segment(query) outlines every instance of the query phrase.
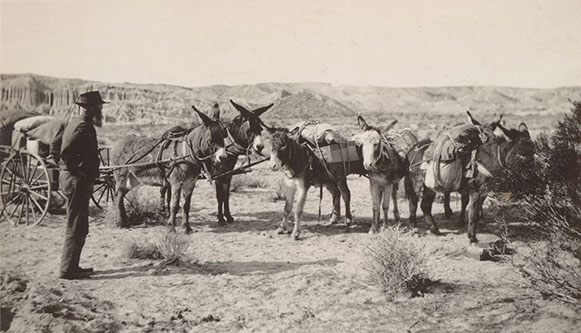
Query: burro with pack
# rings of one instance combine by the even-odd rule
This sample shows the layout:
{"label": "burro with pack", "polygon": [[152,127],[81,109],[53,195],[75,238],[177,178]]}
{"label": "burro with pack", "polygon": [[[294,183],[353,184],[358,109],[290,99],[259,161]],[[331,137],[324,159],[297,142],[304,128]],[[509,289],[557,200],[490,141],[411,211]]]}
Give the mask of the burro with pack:
{"label": "burro with pack", "polygon": [[362,161],[355,142],[347,139],[329,124],[310,120],[300,122],[290,126],[290,133],[296,137],[298,142],[306,145],[323,166],[329,178],[332,179],[344,178],[350,174],[365,174],[364,170],[362,166]]}
{"label": "burro with pack", "polygon": [[452,130],[440,133],[432,146],[428,149],[424,155],[425,160],[422,164],[421,168],[426,170],[425,185],[430,188],[442,192],[459,191],[463,177],[469,178],[473,175],[475,166],[474,155],[476,148],[486,141],[486,137],[481,131],[480,127],[470,124],[465,124],[453,128]]}

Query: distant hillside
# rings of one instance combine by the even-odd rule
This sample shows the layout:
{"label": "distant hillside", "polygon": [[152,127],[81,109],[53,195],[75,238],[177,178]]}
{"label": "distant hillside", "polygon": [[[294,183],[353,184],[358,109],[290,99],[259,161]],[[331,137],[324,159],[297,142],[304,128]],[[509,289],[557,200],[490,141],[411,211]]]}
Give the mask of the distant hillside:
{"label": "distant hillside", "polygon": [[64,79],[28,74],[1,75],[1,109],[22,108],[48,114],[63,115],[67,113],[80,93],[91,90],[99,90],[105,99],[111,102],[105,109],[107,122],[136,123],[170,123],[183,122],[192,117],[191,104],[203,111],[209,111],[211,106],[218,100],[225,117],[233,117],[236,113],[227,100],[232,99],[244,105],[255,107],[275,102],[275,107],[265,114],[266,118],[321,118],[349,116],[356,114],[393,112],[406,113],[454,113],[469,109],[476,112],[489,113],[547,114],[567,112],[570,108],[569,99],[581,99],[581,87],[565,87],[553,89],[537,89],[494,87],[391,88],[367,86],[335,86],[323,83],[265,83],[233,86],[219,85],[192,88],[158,84],[109,83],[72,79]]}

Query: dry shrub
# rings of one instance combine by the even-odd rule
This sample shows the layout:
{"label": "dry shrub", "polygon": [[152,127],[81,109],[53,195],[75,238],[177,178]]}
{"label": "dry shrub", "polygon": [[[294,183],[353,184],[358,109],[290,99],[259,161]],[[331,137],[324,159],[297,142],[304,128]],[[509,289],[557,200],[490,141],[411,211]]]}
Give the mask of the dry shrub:
{"label": "dry shrub", "polygon": [[[581,303],[581,168],[581,102],[573,102],[574,108],[571,115],[566,115],[564,120],[558,123],[557,129],[551,137],[541,136],[537,141],[534,167],[527,166],[534,177],[527,177],[530,184],[517,187],[518,192],[514,192],[509,196],[523,201],[523,212],[529,225],[543,241],[523,249],[527,254],[519,256],[520,262],[515,259],[514,264],[517,270],[530,281],[532,286],[540,291],[543,295],[571,303]],[[503,182],[507,183],[517,178],[509,174]]]}
{"label": "dry shrub", "polygon": [[272,193],[271,194],[271,199],[273,202],[285,200],[286,198],[286,191],[287,187],[285,182],[282,178],[280,180],[276,182],[276,186]]}
{"label": "dry shrub", "polygon": [[184,255],[190,244],[191,239],[188,235],[181,234],[174,232],[168,232],[161,237],[156,244],[158,250],[166,262],[167,263],[172,263],[178,261],[184,257]]}
{"label": "dry shrub", "polygon": [[248,174],[243,174],[239,175],[233,176],[230,187],[231,192],[236,192],[244,188],[264,188],[268,187],[268,183],[264,180],[256,176]]}
{"label": "dry shrub", "polygon": [[159,239],[153,242],[147,240],[140,243],[133,240],[127,243],[123,249],[123,256],[129,259],[156,260],[163,259],[166,264],[175,262],[183,259],[186,251],[190,244],[190,238],[186,235],[173,232],[168,232],[159,237]]}
{"label": "dry shrub", "polygon": [[392,226],[384,229],[379,235],[375,236],[365,250],[366,264],[364,268],[368,271],[370,282],[374,285],[379,286],[389,299],[401,293],[411,292],[413,296],[422,295],[429,281],[427,271],[427,255],[423,243],[419,240],[418,236],[413,234],[413,231],[404,229],[397,226]]}
{"label": "dry shrub", "polygon": [[134,240],[133,240],[126,243],[122,251],[123,253],[123,257],[130,259],[153,260],[158,260],[164,258],[156,245],[157,244],[147,241],[142,242],[144,243],[138,243]]}
{"label": "dry shrub", "polygon": [[578,225],[581,218],[581,208],[572,206],[562,207],[544,199],[537,198],[535,203],[529,206],[528,211],[530,218],[530,225],[536,229],[544,241],[527,245],[524,251],[513,260],[514,268],[530,281],[532,286],[546,297],[555,298],[568,303],[581,304],[581,233],[573,226]]}
{"label": "dry shrub", "polygon": [[[140,187],[129,192],[125,197],[124,201],[127,217],[127,225],[124,227],[150,223],[157,223],[164,220],[165,218],[159,209],[160,205],[160,199],[158,194],[159,188],[147,187]],[[108,205],[106,213],[106,217],[108,221],[118,221],[118,214],[116,205]]]}

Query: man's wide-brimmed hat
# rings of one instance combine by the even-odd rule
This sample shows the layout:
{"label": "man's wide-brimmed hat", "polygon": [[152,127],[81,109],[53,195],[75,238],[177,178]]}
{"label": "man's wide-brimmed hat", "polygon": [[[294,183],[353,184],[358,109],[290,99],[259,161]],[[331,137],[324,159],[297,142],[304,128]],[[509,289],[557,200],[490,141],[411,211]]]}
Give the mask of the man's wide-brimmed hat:
{"label": "man's wide-brimmed hat", "polygon": [[90,92],[84,93],[79,96],[75,102],[75,104],[76,104],[82,107],[87,108],[104,104],[109,102],[107,102],[103,101],[99,91],[92,91]]}

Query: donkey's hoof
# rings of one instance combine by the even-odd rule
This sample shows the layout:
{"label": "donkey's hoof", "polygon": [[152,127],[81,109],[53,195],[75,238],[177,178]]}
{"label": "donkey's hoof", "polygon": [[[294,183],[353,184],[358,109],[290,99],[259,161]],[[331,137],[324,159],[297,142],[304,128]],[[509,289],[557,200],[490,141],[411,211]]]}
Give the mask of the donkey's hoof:
{"label": "donkey's hoof", "polygon": [[276,230],[276,233],[279,234],[289,234],[290,232],[286,229],[282,227],[278,227]]}
{"label": "donkey's hoof", "polygon": [[225,226],[226,224],[226,220],[223,218],[219,218],[218,221],[218,226]]}
{"label": "donkey's hoof", "polygon": [[441,236],[443,234],[436,228],[434,229],[430,229],[430,233],[437,236]]}
{"label": "donkey's hoof", "polygon": [[368,233],[369,235],[370,233],[370,235],[379,233],[379,230],[376,228],[371,228]]}
{"label": "donkey's hoof", "polygon": [[293,232],[292,235],[291,235],[294,240],[299,240],[300,232]]}
{"label": "donkey's hoof", "polygon": [[347,227],[351,226],[353,223],[353,217],[351,216],[347,216],[344,218],[344,222]]}
{"label": "donkey's hoof", "polygon": [[185,227],[184,229],[184,233],[186,234],[190,234],[194,231],[189,227]]}
{"label": "donkey's hoof", "polygon": [[469,237],[469,240],[470,244],[478,243],[478,239],[475,237]]}
{"label": "donkey's hoof", "polygon": [[226,219],[226,223],[229,224],[233,224],[234,222],[234,218],[230,216],[231,217],[227,217]]}
{"label": "donkey's hoof", "polygon": [[334,214],[333,214],[329,220],[329,223],[332,224],[337,224],[339,219],[339,216]]}

